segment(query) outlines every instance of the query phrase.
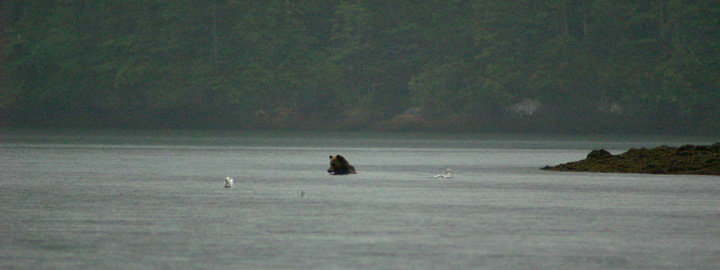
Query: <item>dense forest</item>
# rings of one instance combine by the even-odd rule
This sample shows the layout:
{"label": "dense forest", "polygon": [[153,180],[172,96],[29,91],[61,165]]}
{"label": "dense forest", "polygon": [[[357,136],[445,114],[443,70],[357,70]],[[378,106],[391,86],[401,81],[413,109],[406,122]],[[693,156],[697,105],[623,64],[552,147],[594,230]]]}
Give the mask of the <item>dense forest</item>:
{"label": "dense forest", "polygon": [[103,0],[0,0],[0,126],[73,127],[371,130],[436,130],[478,132],[679,133],[717,134],[720,129],[720,7],[716,0],[524,0],[508,1],[486,0],[310,0],[174,0],[107,1]]}

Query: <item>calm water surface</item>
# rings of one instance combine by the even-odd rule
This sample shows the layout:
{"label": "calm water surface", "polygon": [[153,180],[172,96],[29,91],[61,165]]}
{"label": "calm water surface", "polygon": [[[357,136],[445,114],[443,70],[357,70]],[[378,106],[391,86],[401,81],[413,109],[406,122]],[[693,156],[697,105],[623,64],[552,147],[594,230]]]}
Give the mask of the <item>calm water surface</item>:
{"label": "calm water surface", "polygon": [[[640,137],[559,137],[492,135],[311,133],[132,131],[51,131],[6,130],[0,132],[0,269],[241,269],[266,268],[349,269],[461,269],[465,268],[508,269],[720,269],[720,178],[711,176],[678,176],[544,172],[537,168],[582,159],[591,149],[606,148],[616,155],[632,147],[652,147],[660,145],[708,144],[720,141],[716,138]],[[342,154],[358,169],[358,175],[327,176],[328,155]],[[452,167],[455,177],[441,180],[431,176]],[[222,187],[225,176],[235,177],[235,186],[229,190]]]}

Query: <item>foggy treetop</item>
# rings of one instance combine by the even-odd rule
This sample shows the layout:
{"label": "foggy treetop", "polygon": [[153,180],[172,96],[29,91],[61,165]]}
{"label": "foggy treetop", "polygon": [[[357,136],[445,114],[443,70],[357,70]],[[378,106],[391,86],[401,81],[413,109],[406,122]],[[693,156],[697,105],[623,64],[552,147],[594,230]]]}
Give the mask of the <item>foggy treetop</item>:
{"label": "foggy treetop", "polygon": [[250,128],[380,130],[384,129],[482,131],[707,133],[720,132],[720,7],[715,0],[526,0],[508,1],[486,0],[339,0],[288,1],[190,0],[165,1],[157,0],[115,1],[91,0],[0,0],[0,126],[52,126],[202,128]]}

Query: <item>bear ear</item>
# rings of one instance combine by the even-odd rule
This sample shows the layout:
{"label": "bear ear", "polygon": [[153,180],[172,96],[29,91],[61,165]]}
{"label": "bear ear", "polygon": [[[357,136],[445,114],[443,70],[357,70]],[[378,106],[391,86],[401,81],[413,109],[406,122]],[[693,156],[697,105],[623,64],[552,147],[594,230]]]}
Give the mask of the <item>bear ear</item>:
{"label": "bear ear", "polygon": [[331,159],[333,159],[333,156],[331,155],[328,157]]}

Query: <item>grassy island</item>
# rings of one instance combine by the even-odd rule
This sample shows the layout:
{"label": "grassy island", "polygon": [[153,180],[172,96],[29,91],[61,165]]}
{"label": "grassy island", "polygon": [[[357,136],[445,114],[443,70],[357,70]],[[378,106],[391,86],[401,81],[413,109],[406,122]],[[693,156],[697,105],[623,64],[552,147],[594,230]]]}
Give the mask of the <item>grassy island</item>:
{"label": "grassy island", "polygon": [[709,146],[697,145],[686,145],[679,147],[660,146],[650,149],[641,148],[637,149],[633,148],[622,154],[614,155],[603,149],[591,151],[584,160],[552,166],[543,167],[542,170],[565,171],[604,172],[633,173],[664,174],[716,175],[720,175],[720,142]]}

